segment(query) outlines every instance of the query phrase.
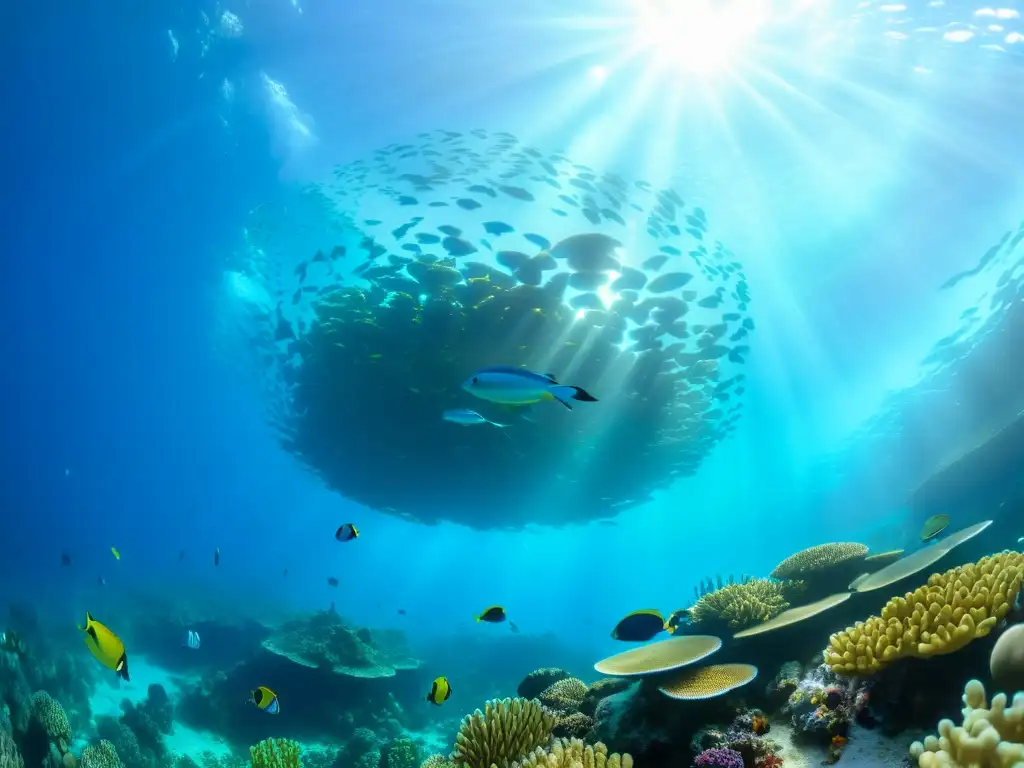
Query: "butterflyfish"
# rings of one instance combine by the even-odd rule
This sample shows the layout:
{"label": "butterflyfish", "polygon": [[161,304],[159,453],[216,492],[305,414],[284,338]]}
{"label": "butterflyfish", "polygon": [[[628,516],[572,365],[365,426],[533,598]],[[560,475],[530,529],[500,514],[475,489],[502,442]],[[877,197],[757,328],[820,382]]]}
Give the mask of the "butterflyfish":
{"label": "butterflyfish", "polygon": [[506,619],[506,614],[504,608],[500,606],[493,606],[484,610],[480,615],[476,617],[476,621],[479,622],[500,623]]}
{"label": "butterflyfish", "polygon": [[427,695],[426,700],[436,705],[440,705],[450,697],[451,693],[451,688],[447,678],[442,676],[435,679],[432,684],[430,691]]}
{"label": "butterflyfish", "polygon": [[523,406],[545,401],[556,401],[572,411],[571,401],[598,402],[596,398],[580,387],[560,384],[553,374],[538,374],[528,370],[511,366],[492,366],[479,370],[463,383],[463,389],[479,398],[504,405]]}
{"label": "butterflyfish", "polygon": [[107,627],[93,618],[88,612],[85,627],[78,627],[85,632],[85,643],[92,654],[101,664],[117,673],[118,677],[126,681],[130,681],[126,652],[122,641]]}
{"label": "butterflyfish", "polygon": [[263,686],[259,686],[256,690],[251,691],[252,701],[260,710],[273,714],[279,714],[280,709],[277,695],[267,687]]}
{"label": "butterflyfish", "polygon": [[345,523],[338,527],[335,533],[335,538],[340,542],[347,542],[355,539],[360,535],[358,530],[352,523]]}
{"label": "butterflyfish", "polygon": [[621,619],[612,630],[611,637],[616,640],[636,642],[648,641],[664,630],[665,626],[665,620],[658,610],[644,609],[632,612]]}

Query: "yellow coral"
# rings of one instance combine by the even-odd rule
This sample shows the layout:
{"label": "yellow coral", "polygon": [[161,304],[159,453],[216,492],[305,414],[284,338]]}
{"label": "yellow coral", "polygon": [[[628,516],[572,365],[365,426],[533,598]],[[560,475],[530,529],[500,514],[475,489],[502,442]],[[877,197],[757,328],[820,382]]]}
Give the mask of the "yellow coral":
{"label": "yellow coral", "polygon": [[554,739],[547,750],[538,748],[518,762],[514,762],[510,768],[632,768],[634,759],[628,754],[608,753],[605,744],[598,742],[592,746],[584,744],[580,739]]}
{"label": "yellow coral", "polygon": [[805,549],[790,556],[777,565],[771,573],[772,578],[782,579],[803,578],[852,561],[863,559],[869,550],[865,545],[857,543],[826,543]]}
{"label": "yellow coral", "polygon": [[916,760],[919,768],[959,768],[1017,766],[1024,764],[1024,693],[1017,693],[1008,709],[1006,694],[995,695],[989,707],[983,683],[974,679],[966,684],[963,699],[963,725],[957,726],[949,719],[941,720],[938,727],[939,736],[930,735],[923,742],[914,742],[910,749],[910,757]]}
{"label": "yellow coral", "polygon": [[486,702],[484,712],[477,711],[464,718],[457,736],[453,761],[468,768],[504,768],[548,741],[555,723],[555,716],[548,712],[536,701],[518,698],[490,701]]}
{"label": "yellow coral", "polygon": [[250,751],[252,768],[302,768],[300,757],[301,748],[298,743],[289,739],[277,738],[271,738],[262,741],[255,745],[250,747]]}
{"label": "yellow coral", "polygon": [[891,599],[881,613],[831,636],[824,658],[834,672],[842,674],[873,674],[891,662],[910,656],[923,658],[955,652],[977,638],[986,636],[1009,611],[1015,600],[1024,577],[1024,554],[1005,551],[969,564],[930,576],[926,585],[904,596]]}
{"label": "yellow coral", "polygon": [[758,578],[742,583],[728,585],[702,596],[690,609],[689,615],[691,623],[697,629],[710,629],[725,624],[732,630],[741,630],[769,620],[789,608],[791,601],[803,591],[804,585],[801,581],[782,582],[771,579]]}
{"label": "yellow coral", "polygon": [[540,693],[538,698],[542,705],[560,712],[578,709],[587,691],[587,685],[582,681],[572,677],[557,681]]}

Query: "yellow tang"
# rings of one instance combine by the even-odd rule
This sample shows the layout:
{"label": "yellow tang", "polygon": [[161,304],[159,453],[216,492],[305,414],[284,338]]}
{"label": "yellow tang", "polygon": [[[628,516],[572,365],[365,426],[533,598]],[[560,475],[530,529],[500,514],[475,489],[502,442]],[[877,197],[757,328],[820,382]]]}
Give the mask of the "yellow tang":
{"label": "yellow tang", "polygon": [[116,672],[118,676],[126,681],[130,680],[128,669],[126,652],[122,641],[109,629],[104,625],[94,620],[91,614],[87,612],[87,618],[85,627],[78,627],[85,632],[85,643],[94,657],[106,667]]}
{"label": "yellow tang", "polygon": [[120,560],[120,554],[117,548],[115,547],[111,547],[110,550],[115,559]]}
{"label": "yellow tang", "polygon": [[260,686],[251,692],[252,701],[258,708],[271,714],[278,714],[280,710],[278,697],[275,693],[265,686]]}
{"label": "yellow tang", "polygon": [[451,693],[451,688],[447,678],[442,676],[435,679],[432,684],[430,691],[427,695],[426,700],[436,705],[440,705],[450,697]]}

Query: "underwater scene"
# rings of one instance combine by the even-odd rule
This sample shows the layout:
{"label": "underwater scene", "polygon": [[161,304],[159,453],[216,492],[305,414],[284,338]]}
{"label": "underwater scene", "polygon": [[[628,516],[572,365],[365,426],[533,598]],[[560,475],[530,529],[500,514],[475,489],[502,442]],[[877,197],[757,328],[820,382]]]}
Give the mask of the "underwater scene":
{"label": "underwater scene", "polygon": [[1024,27],[1019,0],[363,0],[112,0],[100,3],[8,3],[0,33],[4,78],[3,376],[0,401],[0,768],[1024,768]]}

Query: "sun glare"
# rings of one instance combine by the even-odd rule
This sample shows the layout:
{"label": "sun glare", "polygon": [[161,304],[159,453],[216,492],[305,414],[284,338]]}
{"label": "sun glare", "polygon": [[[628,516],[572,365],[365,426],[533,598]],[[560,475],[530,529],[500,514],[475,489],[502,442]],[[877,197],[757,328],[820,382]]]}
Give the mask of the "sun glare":
{"label": "sun glare", "polygon": [[660,65],[692,72],[716,72],[727,68],[744,44],[753,37],[766,20],[769,0],[634,0],[637,15],[633,44],[639,49],[649,51]]}

